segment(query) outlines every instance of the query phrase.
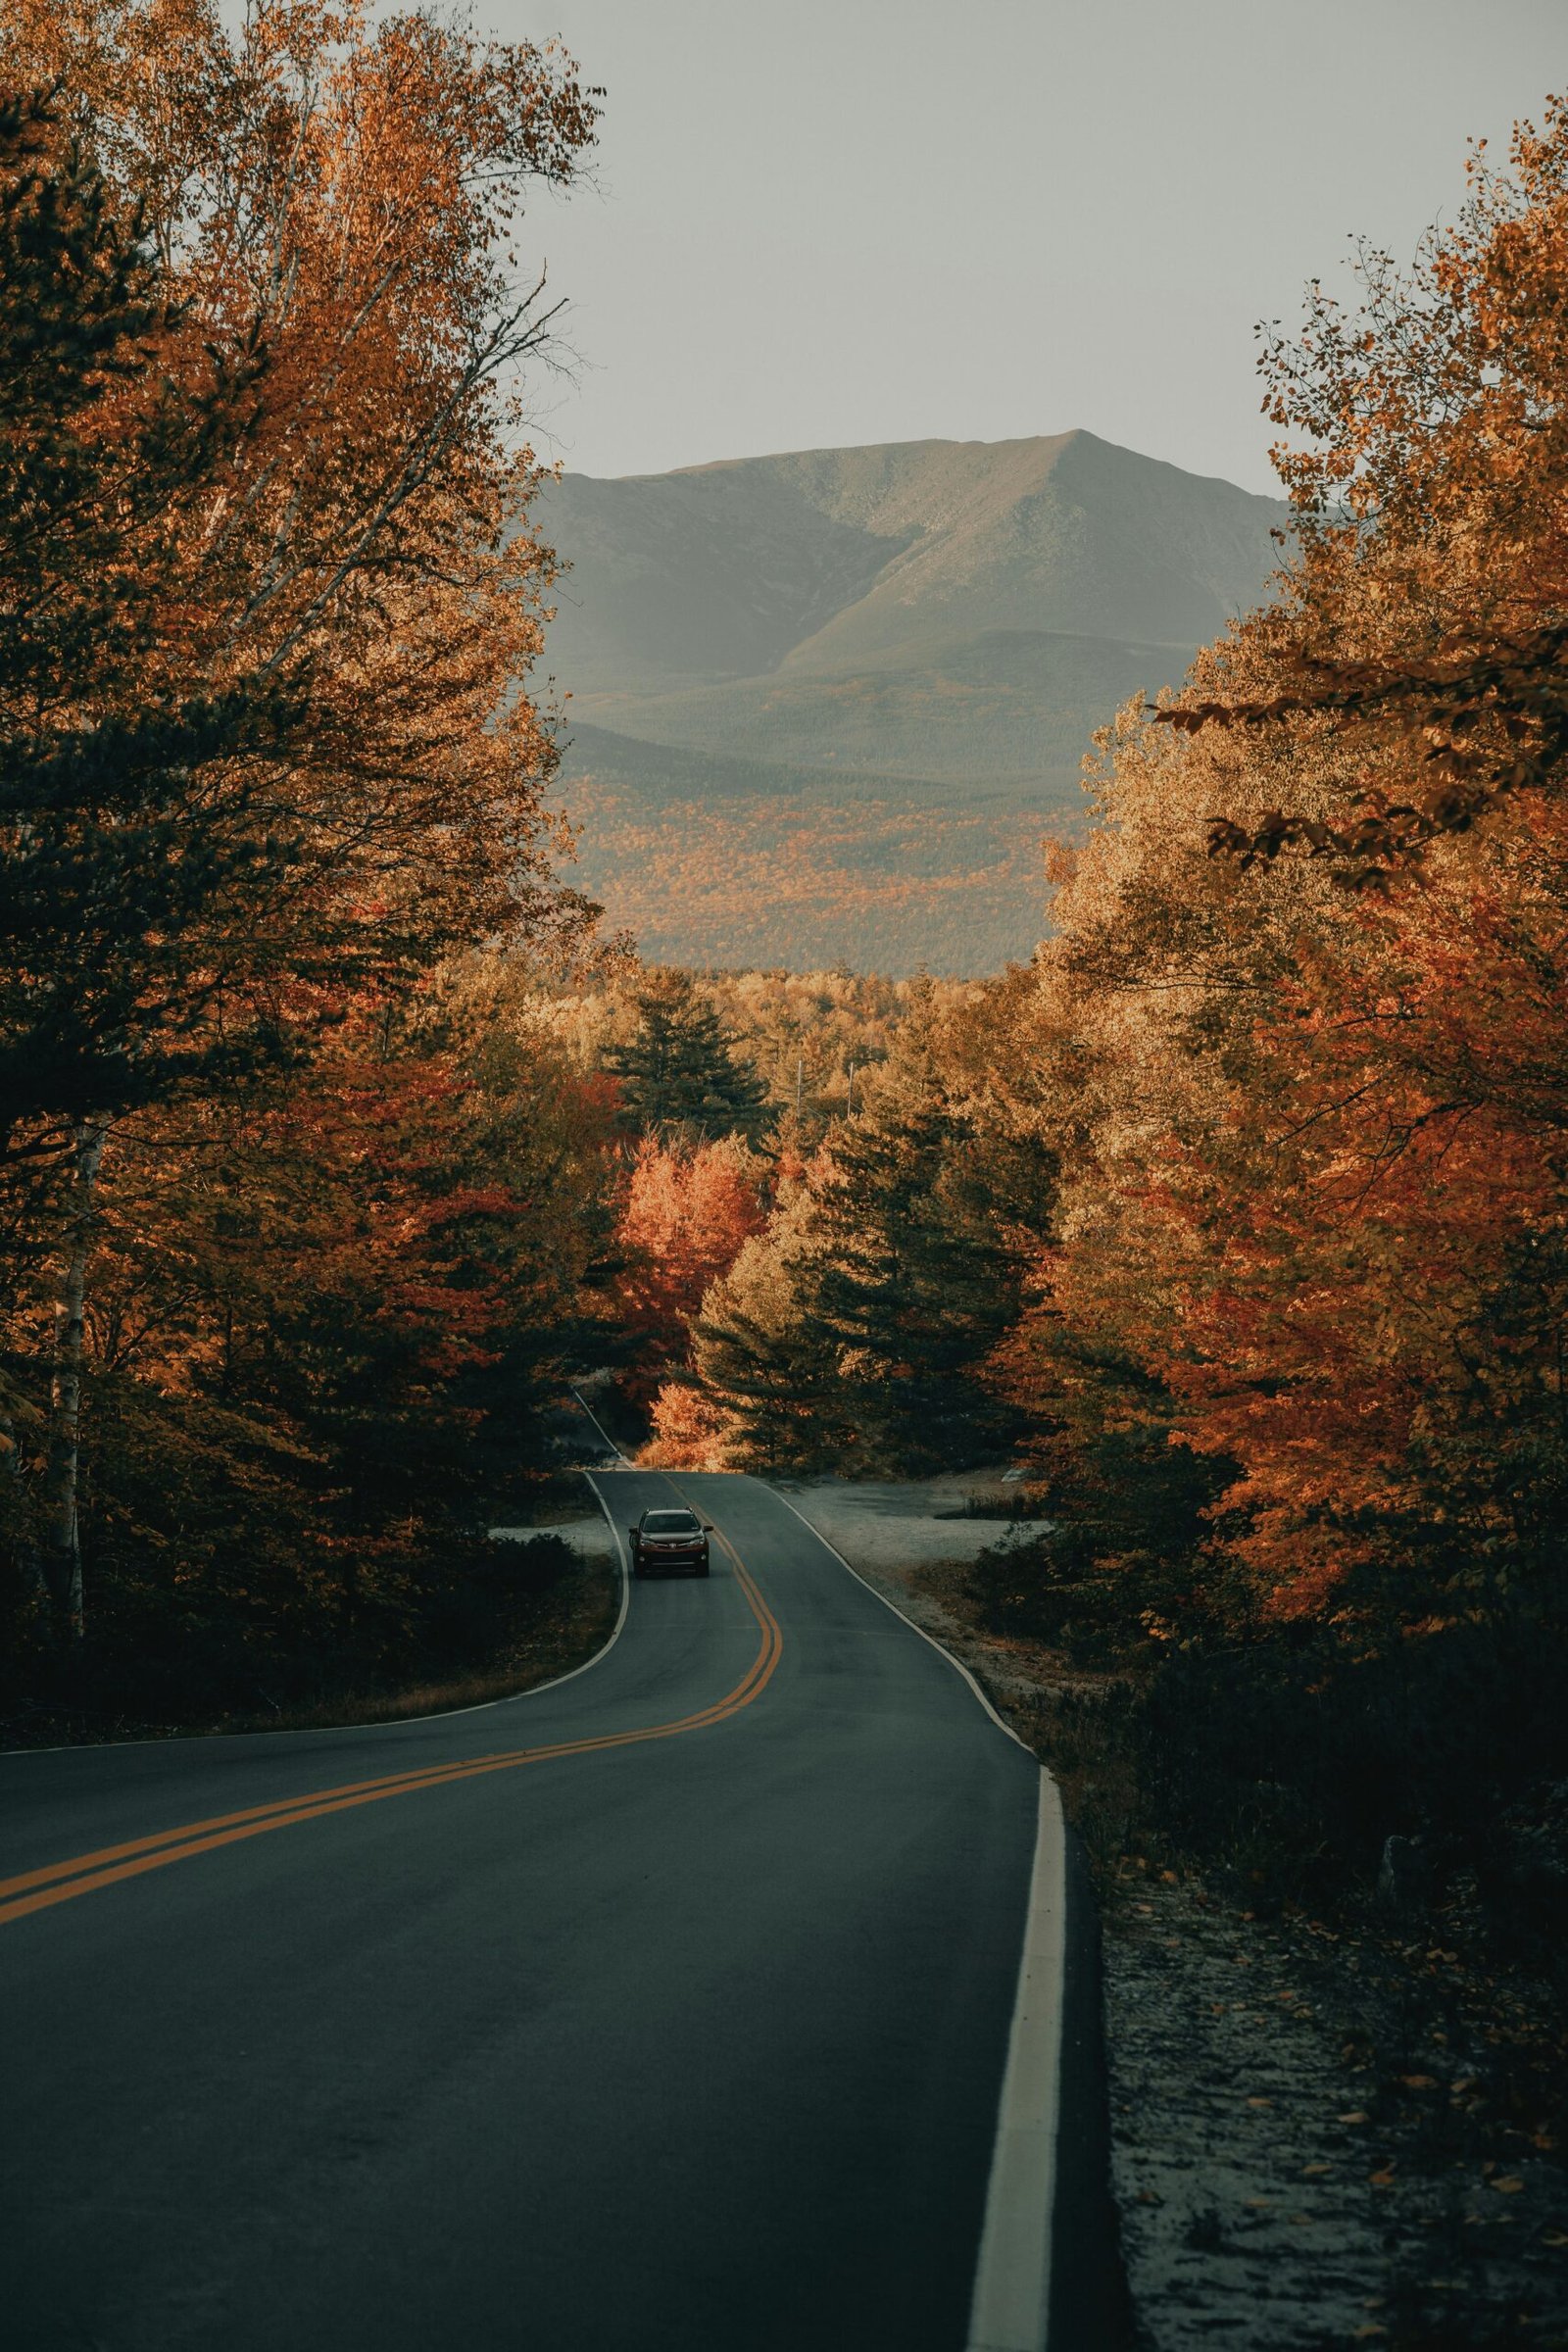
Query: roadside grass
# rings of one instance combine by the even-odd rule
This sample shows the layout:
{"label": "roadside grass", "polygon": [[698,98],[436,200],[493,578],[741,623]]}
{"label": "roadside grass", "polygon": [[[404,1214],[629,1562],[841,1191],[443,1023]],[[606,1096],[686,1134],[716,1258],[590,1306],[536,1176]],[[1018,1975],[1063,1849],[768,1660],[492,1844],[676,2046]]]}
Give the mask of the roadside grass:
{"label": "roadside grass", "polygon": [[[472,1535],[454,1545],[447,1580],[416,1613],[361,1613],[330,1642],[252,1654],[229,1639],[215,1641],[201,1628],[158,1628],[156,1640],[111,1623],[76,1657],[48,1653],[12,1661],[0,1674],[0,1747],[21,1748],[389,1723],[516,1695],[587,1662],[610,1637],[619,1597],[612,1561],[586,1558],[560,1537],[543,1531],[532,1539],[499,1542]],[[498,1506],[512,1527],[601,1520],[598,1503],[579,1473],[543,1478]]]}
{"label": "roadside grass", "polygon": [[291,1731],[400,1721],[474,1707],[524,1693],[584,1664],[607,1642],[616,1616],[618,1586],[607,1565],[580,1562],[564,1573],[527,1637],[513,1643],[503,1658],[487,1670],[406,1686],[394,1690],[345,1689],[311,1705],[229,1716],[206,1728],[225,1732]]}

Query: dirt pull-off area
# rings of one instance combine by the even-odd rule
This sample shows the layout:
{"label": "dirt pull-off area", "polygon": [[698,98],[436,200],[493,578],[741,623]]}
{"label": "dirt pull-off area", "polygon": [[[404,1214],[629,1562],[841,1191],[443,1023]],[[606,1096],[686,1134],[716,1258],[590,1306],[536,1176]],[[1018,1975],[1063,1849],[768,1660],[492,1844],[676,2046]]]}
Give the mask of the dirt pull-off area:
{"label": "dirt pull-off area", "polygon": [[[1530,2095],[1498,2096],[1532,2022],[1498,2010],[1492,1988],[1468,1979],[1436,1923],[1415,1918],[1360,1937],[1300,1917],[1265,1922],[1190,1875],[1159,1872],[1130,1853],[1108,1871],[1102,1859],[1103,1996],[1111,2111],[1112,2185],[1139,2338],[1149,2352],[1185,2352],[1227,2342],[1250,2352],[1316,2352],[1361,2344],[1414,2352],[1499,2352],[1503,2346],[1568,2347],[1568,2182],[1550,2128],[1533,2116]],[[1005,1531],[996,1520],[940,1514],[1004,1505],[1009,1489],[998,1473],[858,1487],[824,1479],[780,1489],[865,1579],[964,1662],[1027,1742],[1049,1759],[1053,1703],[1062,1688],[1059,1662],[1038,1644],[985,1634],[967,1589],[973,1558]]]}

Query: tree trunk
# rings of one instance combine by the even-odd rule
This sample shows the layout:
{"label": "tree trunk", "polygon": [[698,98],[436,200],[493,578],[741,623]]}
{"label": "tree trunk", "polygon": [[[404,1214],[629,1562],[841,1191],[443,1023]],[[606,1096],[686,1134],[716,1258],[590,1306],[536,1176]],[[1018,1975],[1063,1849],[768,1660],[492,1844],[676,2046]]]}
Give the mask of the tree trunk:
{"label": "tree trunk", "polygon": [[45,1563],[56,1627],[74,1642],[85,1632],[78,1515],[80,1396],[84,1350],[84,1299],[86,1265],[94,1223],[96,1185],[106,1133],[104,1122],[79,1124],[74,1137],[74,1160],[66,1261],[58,1306],[46,1483]]}

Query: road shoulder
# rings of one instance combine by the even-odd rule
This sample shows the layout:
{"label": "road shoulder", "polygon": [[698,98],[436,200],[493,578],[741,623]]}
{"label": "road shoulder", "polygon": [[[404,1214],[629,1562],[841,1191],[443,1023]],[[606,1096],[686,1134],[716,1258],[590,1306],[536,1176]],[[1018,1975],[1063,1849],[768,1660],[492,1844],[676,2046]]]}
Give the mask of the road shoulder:
{"label": "road shoulder", "polygon": [[[1453,1955],[1427,1949],[1419,1921],[1358,1952],[1316,1921],[1259,1919],[1231,1892],[1129,1851],[1100,1894],[1110,2178],[1139,2342],[1154,2352],[1184,2352],[1223,2335],[1262,2352],[1345,2344],[1568,2344],[1568,2201],[1550,2132],[1490,2129],[1478,2103],[1478,2051],[1507,2036],[1506,2019],[1466,2018],[1457,1985],[1449,2036],[1434,2041],[1418,2028],[1431,2003],[1400,2000],[1400,1984],[1441,1975]],[[878,1484],[865,1494],[831,1479],[783,1484],[780,1489],[872,1586],[962,1661],[1020,1739],[1048,1758],[1052,1706],[1063,1688],[1059,1665],[1042,1645],[984,1633],[965,1590],[975,1552],[1003,1531],[996,1521],[945,1518],[970,1494],[1002,1500],[996,1474],[988,1478]]]}

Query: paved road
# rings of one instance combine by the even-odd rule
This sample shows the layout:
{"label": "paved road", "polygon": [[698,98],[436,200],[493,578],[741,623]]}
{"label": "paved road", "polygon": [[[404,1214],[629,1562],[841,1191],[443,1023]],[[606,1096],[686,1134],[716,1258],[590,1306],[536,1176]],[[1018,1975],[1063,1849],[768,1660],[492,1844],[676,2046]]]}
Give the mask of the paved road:
{"label": "paved road", "polygon": [[[679,1481],[727,1538],[710,1580],[640,1584],[612,1648],[576,1679],[501,1706],[413,1724],[0,1758],[4,2339],[19,2352],[957,2352],[964,2344],[1030,1883],[1039,1775],[947,1662],[863,1589],[763,1485],[736,1477]],[[651,1473],[601,1480],[620,1522],[671,1490]]]}

